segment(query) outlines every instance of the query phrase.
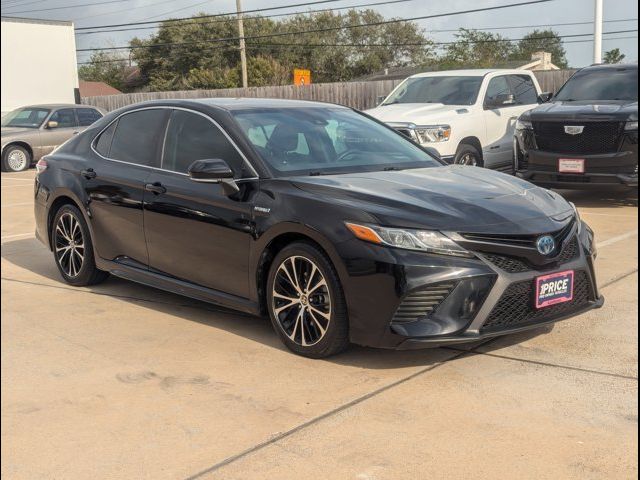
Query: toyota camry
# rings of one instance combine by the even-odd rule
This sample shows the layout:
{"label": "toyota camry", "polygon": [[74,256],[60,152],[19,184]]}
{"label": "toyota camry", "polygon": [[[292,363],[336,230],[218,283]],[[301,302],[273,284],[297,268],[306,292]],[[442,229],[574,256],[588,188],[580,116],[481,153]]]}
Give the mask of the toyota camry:
{"label": "toyota camry", "polygon": [[553,192],[508,175],[474,167],[446,165],[413,141],[362,113],[336,105],[296,101],[248,99],[207,99],[147,102],[112,112],[38,162],[35,186],[36,236],[51,250],[62,278],[71,285],[84,286],[103,281],[109,274],[248,313],[269,316],[275,330],[289,350],[315,359],[338,353],[351,343],[395,349],[409,349],[472,341],[541,326],[603,305],[594,274],[595,245],[593,231],[582,221],[575,207]]}

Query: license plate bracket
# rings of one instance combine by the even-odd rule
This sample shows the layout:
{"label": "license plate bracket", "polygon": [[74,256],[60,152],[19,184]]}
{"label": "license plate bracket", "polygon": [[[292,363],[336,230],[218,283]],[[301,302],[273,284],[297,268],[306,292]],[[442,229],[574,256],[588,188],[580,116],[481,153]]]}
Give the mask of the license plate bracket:
{"label": "license plate bracket", "polygon": [[536,290],[535,297],[535,305],[536,309],[540,309],[562,303],[573,301],[575,272],[572,270],[565,271],[541,276],[535,279]]}
{"label": "license plate bracket", "polygon": [[558,173],[564,173],[585,174],[585,159],[572,159],[560,158],[558,161]]}

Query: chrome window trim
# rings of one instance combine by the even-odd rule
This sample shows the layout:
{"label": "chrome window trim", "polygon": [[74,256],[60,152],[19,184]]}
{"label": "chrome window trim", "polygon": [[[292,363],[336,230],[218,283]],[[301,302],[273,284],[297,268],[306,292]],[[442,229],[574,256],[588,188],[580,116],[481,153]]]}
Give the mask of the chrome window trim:
{"label": "chrome window trim", "polygon": [[[258,180],[259,176],[255,169],[242,151],[219,123],[209,116],[201,112],[184,107],[164,106],[149,106],[134,109],[124,112],[116,117],[97,133],[92,140],[90,145],[93,152],[101,158],[107,160],[149,169],[176,174],[189,177],[187,173],[178,172],[157,167],[133,163],[104,156],[95,149],[95,145],[98,138],[103,132],[125,115],[147,110],[180,110],[199,115],[207,119],[217,128],[222,132],[225,137],[239,154],[246,166],[248,166],[253,176],[235,179],[235,181],[250,180]],[[160,165],[162,165],[162,158],[164,151],[166,137],[169,121],[166,122],[163,138],[163,143],[160,161]]]}

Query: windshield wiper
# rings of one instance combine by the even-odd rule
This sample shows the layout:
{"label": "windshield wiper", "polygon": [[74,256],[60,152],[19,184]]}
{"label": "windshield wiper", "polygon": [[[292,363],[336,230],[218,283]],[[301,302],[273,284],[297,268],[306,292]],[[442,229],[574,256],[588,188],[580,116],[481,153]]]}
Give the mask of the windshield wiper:
{"label": "windshield wiper", "polygon": [[389,166],[391,167],[386,167],[382,170],[385,171],[401,171],[405,169],[399,167]]}
{"label": "windshield wiper", "polygon": [[324,174],[322,171],[310,171],[309,174],[309,176],[320,176]]}

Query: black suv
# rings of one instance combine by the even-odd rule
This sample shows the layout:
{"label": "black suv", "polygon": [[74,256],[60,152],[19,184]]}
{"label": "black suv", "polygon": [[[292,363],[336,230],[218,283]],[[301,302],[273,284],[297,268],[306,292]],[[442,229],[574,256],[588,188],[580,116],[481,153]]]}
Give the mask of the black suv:
{"label": "black suv", "polygon": [[516,175],[541,186],[564,188],[581,188],[591,186],[637,187],[638,177],[638,65],[598,65],[585,68],[577,72],[550,101],[522,115],[517,122],[514,144]]}

